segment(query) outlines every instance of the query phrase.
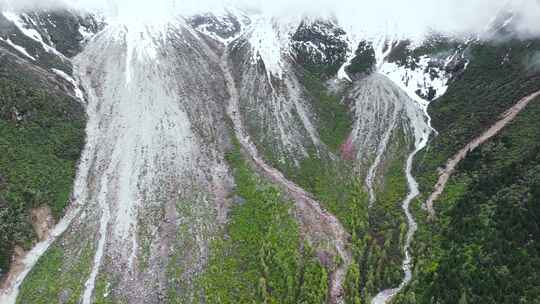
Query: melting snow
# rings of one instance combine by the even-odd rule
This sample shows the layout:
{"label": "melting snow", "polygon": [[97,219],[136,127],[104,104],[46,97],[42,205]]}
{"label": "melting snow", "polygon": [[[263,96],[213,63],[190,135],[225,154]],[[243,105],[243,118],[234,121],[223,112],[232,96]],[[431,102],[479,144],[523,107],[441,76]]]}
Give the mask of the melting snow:
{"label": "melting snow", "polygon": [[448,82],[451,75],[440,69],[434,68],[438,73],[439,77],[432,77],[426,70],[431,60],[430,56],[422,56],[419,61],[417,67],[413,69],[401,66],[395,63],[385,62],[380,65],[379,72],[389,78],[407,92],[410,97],[417,101],[419,97],[418,92],[423,96],[428,96],[431,87],[436,91],[434,99],[438,98],[446,93],[448,86]]}
{"label": "melting snow", "polygon": [[[146,59],[154,61],[158,61],[158,43],[160,39],[163,39],[163,34],[164,32],[163,27],[168,25],[159,25],[155,27],[147,24],[129,24],[129,26],[122,27],[124,32],[126,44],[126,61],[125,68],[126,84],[130,83],[133,77],[131,67],[133,63],[132,61]],[[112,34],[117,35],[121,34],[116,31]]]}
{"label": "melting snow", "polygon": [[262,16],[260,16],[253,21],[252,28],[252,33],[249,42],[253,50],[252,64],[257,64],[261,59],[264,63],[268,77],[270,80],[272,75],[279,78],[283,75],[283,70],[282,53],[286,50],[286,46],[280,38],[278,33],[275,29],[272,19]]}
{"label": "melting snow", "polygon": [[44,42],[43,38],[37,30],[28,27],[25,21],[20,17],[23,16],[28,20],[33,22],[31,18],[24,14],[19,15],[15,13],[11,12],[3,12],[4,17],[11,21],[12,23],[16,25],[21,32],[28,37],[41,44],[44,50],[48,52],[56,55],[64,59],[64,56],[54,48],[50,46]]}
{"label": "melting snow", "polygon": [[283,58],[290,55],[290,50],[291,38],[294,32],[298,27],[302,19],[300,18],[289,20],[278,20],[264,15],[260,15],[253,18],[250,28],[251,34],[249,40],[252,50],[252,64],[257,64],[260,60],[264,63],[269,80],[273,76],[279,78],[283,77],[285,65]]}
{"label": "melting snow", "polygon": [[[421,56],[417,62],[415,62],[416,66],[413,68],[401,65],[394,62],[388,62],[386,59],[391,52],[393,43],[398,40],[398,37],[394,37],[390,40],[388,35],[383,35],[376,38],[364,39],[371,42],[375,51],[375,56],[377,64],[377,72],[384,75],[394,82],[410,96],[415,101],[423,107],[427,107],[429,101],[424,98],[433,90],[434,94],[433,99],[437,99],[446,93],[452,74],[447,72],[445,68],[458,55],[457,52],[445,59],[443,67],[438,67],[431,64],[435,59],[427,55]],[[354,51],[348,61],[342,66],[337,75],[337,79],[351,80],[345,69],[354,57]],[[352,38],[348,41],[358,41]]]}
{"label": "melting snow", "polygon": [[87,41],[88,40],[95,35],[95,34],[86,27],[81,25],[79,28],[79,32],[82,36],[83,37],[83,41]]}
{"label": "melting snow", "polygon": [[24,47],[14,44],[9,38],[5,39],[2,39],[0,36],[0,40],[4,41],[5,42],[17,51],[33,61],[36,61],[36,58],[32,56],[28,53]]}
{"label": "melting snow", "polygon": [[[209,37],[217,41],[226,46],[233,42],[244,34],[245,28],[249,23],[245,24],[249,19],[245,13],[237,9],[230,8],[221,12],[215,12],[211,15],[205,17],[211,18],[215,18],[215,24],[211,24],[209,23],[196,26],[196,30]],[[230,36],[226,38],[223,37],[211,29],[211,27],[218,25],[223,32],[227,32],[232,33],[236,30],[236,26],[233,20],[239,23],[240,28],[237,32]]]}
{"label": "melting snow", "polygon": [[348,56],[348,58],[346,62],[341,66],[337,74],[337,78],[340,80],[346,80],[350,82],[352,82],[352,80],[346,71],[346,67],[350,65],[352,60],[355,57],[353,56]]}
{"label": "melting snow", "polygon": [[75,79],[64,72],[60,70],[54,68],[50,70],[54,71],[53,72],[67,81],[73,86],[75,95],[82,103],[84,100],[84,95],[82,91],[79,86],[79,84]]}

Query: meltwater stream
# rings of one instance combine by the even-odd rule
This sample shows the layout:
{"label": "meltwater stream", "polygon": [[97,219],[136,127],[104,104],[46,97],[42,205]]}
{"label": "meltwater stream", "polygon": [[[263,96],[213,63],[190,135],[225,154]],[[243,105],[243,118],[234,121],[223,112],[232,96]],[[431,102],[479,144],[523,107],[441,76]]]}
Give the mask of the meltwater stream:
{"label": "meltwater stream", "polygon": [[428,142],[432,129],[427,111],[427,103],[415,101],[416,98],[409,98],[409,102],[413,103],[417,110],[409,114],[409,119],[410,127],[414,137],[415,144],[414,149],[409,155],[406,162],[405,171],[409,191],[407,196],[402,202],[402,207],[406,216],[408,225],[408,229],[405,242],[403,249],[405,255],[402,264],[404,275],[403,279],[399,286],[395,288],[383,290],[372,299],[372,304],[384,304],[388,303],[412,281],[412,257],[410,251],[410,247],[412,243],[414,235],[417,230],[417,224],[410,210],[410,203],[420,194],[418,184],[412,173],[414,159],[418,152],[424,149]]}
{"label": "meltwater stream", "polygon": [[343,289],[348,267],[352,261],[352,256],[347,246],[349,236],[345,229],[336,217],[325,210],[321,206],[310,194],[300,187],[286,178],[281,172],[267,164],[258,154],[257,150],[246,131],[240,114],[239,103],[239,95],[237,91],[234,78],[229,68],[229,59],[226,51],[223,56],[221,65],[227,84],[230,96],[230,101],[228,107],[228,114],[232,121],[235,133],[242,147],[255,164],[259,168],[265,176],[277,185],[281,186],[294,200],[297,214],[303,226],[308,229],[308,234],[321,236],[326,235],[332,240],[330,245],[341,260],[340,265],[331,273],[329,290],[328,303],[333,304],[343,304],[344,287]]}
{"label": "meltwater stream", "polygon": [[[50,246],[60,239],[69,238],[79,240],[62,247],[63,250],[77,252],[75,246],[88,241],[91,259],[88,272],[81,274],[84,283],[79,301],[84,304],[93,303],[96,297],[96,284],[101,276],[113,272],[119,285],[116,292],[132,303],[147,303],[159,298],[169,283],[166,268],[173,252],[178,257],[190,256],[190,273],[199,273],[206,260],[209,238],[216,229],[230,180],[224,160],[225,134],[223,101],[224,81],[220,76],[218,63],[211,60],[200,47],[201,40],[190,28],[179,22],[172,31],[168,26],[157,28],[128,24],[111,24],[89,42],[84,51],[74,59],[75,70],[87,94],[87,143],[82,156],[74,189],[73,201],[66,215],[52,231],[49,238],[32,249],[23,261],[22,270],[0,294],[0,304],[12,304],[16,302],[21,284]],[[142,256],[141,241],[151,244],[145,268],[141,267]],[[175,232],[188,223],[191,229],[181,235]],[[189,251],[178,244],[189,240],[192,247]],[[143,225],[153,232],[146,235],[139,233]],[[180,213],[180,208],[189,209],[191,213],[186,215]]]}

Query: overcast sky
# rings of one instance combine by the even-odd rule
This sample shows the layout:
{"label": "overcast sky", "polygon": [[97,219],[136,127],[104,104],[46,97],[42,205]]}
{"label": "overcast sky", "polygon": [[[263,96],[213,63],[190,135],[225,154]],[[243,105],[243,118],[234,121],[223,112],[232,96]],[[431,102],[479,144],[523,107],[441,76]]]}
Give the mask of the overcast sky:
{"label": "overcast sky", "polygon": [[116,8],[115,12],[124,18],[145,19],[161,19],[166,18],[172,14],[190,14],[196,11],[210,11],[220,8],[226,3],[231,3],[237,6],[249,6],[276,16],[281,16],[305,14],[318,15],[335,15],[344,26],[364,31],[368,33],[376,31],[383,27],[390,27],[401,34],[412,36],[419,36],[429,30],[448,32],[459,32],[476,33],[481,32],[501,8],[508,6],[520,12],[522,17],[519,24],[519,29],[523,33],[540,35],[540,0],[0,0],[9,1],[19,7],[40,6],[59,6],[63,2],[79,8],[90,9],[99,8],[112,14],[112,7]]}

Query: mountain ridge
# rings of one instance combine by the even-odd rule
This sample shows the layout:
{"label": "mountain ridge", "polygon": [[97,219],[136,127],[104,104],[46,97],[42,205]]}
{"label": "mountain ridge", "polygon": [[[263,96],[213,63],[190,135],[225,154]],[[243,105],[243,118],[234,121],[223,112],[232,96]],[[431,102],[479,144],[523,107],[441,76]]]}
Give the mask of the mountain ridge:
{"label": "mountain ridge", "polygon": [[[401,284],[405,289],[416,271],[408,251],[416,225],[409,208],[417,193],[412,171],[413,157],[433,138],[428,106],[437,102],[462,79],[476,59],[469,51],[482,43],[475,41],[458,41],[439,35],[418,45],[385,33],[373,39],[355,39],[331,19],[295,18],[284,21],[260,14],[226,11],[222,14],[203,14],[155,24],[132,24],[121,20],[100,22],[97,17],[47,15],[46,19],[2,13],[3,21],[12,24],[3,35],[0,50],[9,52],[7,59],[41,71],[48,79],[37,86],[47,89],[54,83],[74,101],[83,99],[88,114],[87,147],[82,157],[72,199],[77,211],[68,210],[67,223],[47,241],[48,252],[29,253],[33,257],[17,303],[39,303],[55,297],[65,302],[81,298],[84,304],[107,299],[159,302],[173,294],[188,302],[204,301],[204,292],[196,285],[209,261],[216,261],[213,243],[228,236],[228,217],[254,203],[252,196],[263,195],[265,187],[260,185],[236,198],[235,184],[242,185],[237,173],[252,170],[259,180],[268,180],[264,173],[271,174],[270,183],[294,185],[291,196],[291,187],[278,187],[294,201],[317,199],[323,211],[341,224],[340,240],[324,238],[328,230],[309,232],[317,224],[307,224],[302,203],[290,210],[307,245],[295,249],[301,266],[315,261],[318,279],[339,275],[339,284],[327,286],[330,302],[370,301],[373,294]],[[267,252],[261,252],[259,282],[243,281],[257,291],[253,296],[288,302],[303,296],[289,289],[271,289],[270,285],[283,286],[282,278],[272,275],[265,265],[275,263]],[[248,169],[226,160],[236,140],[247,140],[251,145],[241,145],[240,156],[259,164]],[[65,33],[55,34],[37,25],[56,19],[69,21]],[[41,275],[56,262],[63,271],[46,283]],[[280,254],[265,235],[259,236],[266,250]],[[159,274],[156,288],[149,288],[153,280],[147,269]],[[227,111],[225,101],[234,98],[237,102],[235,109]],[[48,292],[38,287],[63,281]],[[314,223],[322,217],[313,214],[306,217]],[[6,301],[15,302],[16,293],[7,295]],[[333,248],[333,242],[350,242]],[[225,74],[221,55],[228,63]],[[228,259],[248,259],[231,254]],[[405,278],[402,282],[400,266],[404,268]],[[57,262],[59,256],[67,257],[65,262]],[[241,249],[242,243],[233,243],[233,247]],[[80,50],[73,61],[68,58]],[[400,211],[402,202],[406,216]],[[308,275],[300,265],[302,275]]]}

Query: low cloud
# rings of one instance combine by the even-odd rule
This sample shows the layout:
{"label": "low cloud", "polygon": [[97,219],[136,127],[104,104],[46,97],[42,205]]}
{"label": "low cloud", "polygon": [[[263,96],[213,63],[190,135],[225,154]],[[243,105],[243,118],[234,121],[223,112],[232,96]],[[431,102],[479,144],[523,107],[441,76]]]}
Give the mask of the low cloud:
{"label": "low cloud", "polygon": [[335,16],[344,27],[368,34],[384,31],[410,37],[420,37],[429,31],[434,31],[453,34],[481,34],[501,11],[515,11],[519,17],[513,27],[523,37],[540,36],[540,0],[410,0],[406,1],[400,0],[143,0],[0,0],[17,9],[50,8],[69,7],[87,10],[99,10],[112,16],[120,16],[124,18],[147,19],[162,19],[177,14],[192,14],[198,12],[211,11],[232,5],[239,7],[254,9],[279,17],[297,16],[303,14],[322,16]]}
{"label": "low cloud", "polygon": [[524,65],[529,73],[534,74],[540,72],[540,51],[537,51],[532,53],[528,56],[525,59]]}

